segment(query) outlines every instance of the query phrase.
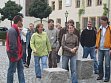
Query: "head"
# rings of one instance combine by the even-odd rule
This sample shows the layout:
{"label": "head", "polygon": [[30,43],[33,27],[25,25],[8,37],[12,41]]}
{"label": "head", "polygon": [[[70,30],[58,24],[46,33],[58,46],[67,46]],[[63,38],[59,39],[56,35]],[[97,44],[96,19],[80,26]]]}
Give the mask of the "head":
{"label": "head", "polygon": [[21,16],[17,15],[13,18],[13,21],[15,25],[16,23],[18,27],[20,27],[24,24],[22,24],[23,21]]}
{"label": "head", "polygon": [[68,19],[67,26],[74,25],[74,22],[71,18],[69,21]]}
{"label": "head", "polygon": [[48,27],[49,29],[53,29],[54,27],[54,20],[53,19],[49,19],[48,22]]}
{"label": "head", "polygon": [[105,26],[109,25],[109,21],[107,17],[106,16],[102,16],[100,21],[101,25],[105,27]]}
{"label": "head", "polygon": [[22,25],[18,27],[21,32],[23,28],[23,24],[20,24]]}
{"label": "head", "polygon": [[56,28],[60,30],[62,28],[59,22],[58,24],[57,22],[56,27]]}
{"label": "head", "polygon": [[90,30],[92,27],[92,22],[90,21],[88,21],[87,26]]}
{"label": "head", "polygon": [[34,24],[32,23],[29,24],[29,29],[32,30],[34,29]]}
{"label": "head", "polygon": [[42,33],[43,29],[43,25],[44,24],[40,23],[36,25],[36,32],[38,33]]}
{"label": "head", "polygon": [[74,31],[75,26],[73,25],[69,25],[68,28],[68,33],[71,33],[71,35]]}

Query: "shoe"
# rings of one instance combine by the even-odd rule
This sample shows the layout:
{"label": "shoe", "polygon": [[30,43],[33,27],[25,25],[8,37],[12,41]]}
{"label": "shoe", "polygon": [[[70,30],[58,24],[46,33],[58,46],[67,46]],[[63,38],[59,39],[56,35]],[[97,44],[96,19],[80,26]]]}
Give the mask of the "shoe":
{"label": "shoe", "polygon": [[26,64],[25,63],[24,67],[28,68],[30,67]]}
{"label": "shoe", "polygon": [[104,82],[109,82],[109,79],[105,79]]}
{"label": "shoe", "polygon": [[96,78],[98,79],[96,80],[102,80],[104,78],[100,76]]}
{"label": "shoe", "polygon": [[35,77],[41,79],[41,76],[37,76]]}
{"label": "shoe", "polygon": [[99,72],[97,71],[95,71],[94,74],[99,74]]}

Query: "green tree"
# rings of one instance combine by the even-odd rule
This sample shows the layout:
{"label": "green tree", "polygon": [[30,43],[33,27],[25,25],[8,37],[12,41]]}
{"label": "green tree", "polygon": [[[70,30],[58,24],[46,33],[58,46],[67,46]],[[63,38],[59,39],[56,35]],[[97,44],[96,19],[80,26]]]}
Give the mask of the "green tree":
{"label": "green tree", "polygon": [[109,9],[107,8],[107,4],[103,4],[103,8],[104,12],[103,10],[103,15],[106,16],[108,15]]}
{"label": "green tree", "polygon": [[23,15],[19,13],[22,9],[22,7],[14,2],[14,1],[9,0],[6,4],[5,2],[5,7],[1,8],[0,11],[0,12],[2,16],[1,20],[4,21],[6,19],[10,20],[11,21],[11,25],[12,25],[12,21],[15,15]]}
{"label": "green tree", "polygon": [[41,19],[41,23],[42,23],[42,19],[45,18],[47,18],[50,14],[52,11],[51,7],[47,4],[46,0],[34,0],[30,6],[29,9],[29,14],[30,16],[34,16],[36,18],[40,18]]}

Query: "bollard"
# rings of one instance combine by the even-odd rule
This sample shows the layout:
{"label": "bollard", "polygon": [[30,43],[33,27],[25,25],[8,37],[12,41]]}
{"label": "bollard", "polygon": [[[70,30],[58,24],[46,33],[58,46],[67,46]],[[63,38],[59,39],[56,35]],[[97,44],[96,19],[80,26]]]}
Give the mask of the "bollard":
{"label": "bollard", "polygon": [[43,70],[43,75],[42,76],[41,83],[69,83],[70,79],[69,81],[69,72],[67,70],[60,68],[47,68]]}
{"label": "bollard", "polygon": [[79,80],[88,79],[93,78],[93,64],[94,64],[92,59],[82,58],[83,59],[78,59],[77,62],[77,75]]}

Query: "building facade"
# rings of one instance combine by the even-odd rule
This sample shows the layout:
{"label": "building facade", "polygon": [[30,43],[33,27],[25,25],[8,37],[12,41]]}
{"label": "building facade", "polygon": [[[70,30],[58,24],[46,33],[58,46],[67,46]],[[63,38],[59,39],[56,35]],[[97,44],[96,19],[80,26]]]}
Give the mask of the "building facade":
{"label": "building facade", "polygon": [[[110,0],[47,0],[49,1],[49,5],[52,7],[53,11],[50,16],[49,18],[50,18],[54,19],[57,24],[58,22],[63,26],[65,26],[66,19],[65,14],[66,11],[68,11],[68,15],[67,19],[70,20],[68,19],[73,19],[75,22],[76,27],[79,27],[79,22],[80,24],[80,28],[83,29],[87,27],[87,22],[88,20],[92,20],[93,24],[93,27],[99,27],[100,25],[100,16],[102,16],[104,11],[104,4],[106,4],[106,8],[109,8],[110,11],[110,4],[111,4]],[[111,17],[111,13],[109,12],[108,11],[109,15],[108,17],[110,18]]]}
{"label": "building facade", "polygon": [[[43,20],[44,28],[48,27],[47,26],[47,20],[51,18],[52,19],[54,19],[55,24],[58,23],[60,23],[63,28],[65,25],[66,20],[67,20],[72,19],[75,21],[75,25],[78,29],[80,23],[80,28],[82,29],[86,28],[87,24],[88,19],[89,20],[92,20],[93,24],[93,27],[99,27],[100,25],[100,18],[103,14],[105,10],[104,9],[104,4],[106,4],[106,8],[109,8],[110,11],[111,7],[111,5],[110,7],[111,1],[109,0],[47,0],[49,5],[51,6],[53,11],[52,12],[48,18],[44,19]],[[30,17],[28,13],[28,9],[33,0],[11,0],[14,1],[18,4],[20,4],[23,8],[21,12],[24,16],[24,20],[23,21],[24,27],[28,28],[29,23],[34,23],[34,25],[35,25],[40,22],[40,19],[34,18],[35,17]],[[0,25],[1,26],[2,26],[10,27],[10,21],[6,19],[6,20],[1,22]],[[0,8],[4,7],[6,2],[9,0],[1,0],[0,4]],[[66,11],[68,12],[68,16],[67,19],[65,15]],[[108,17],[111,18],[111,12],[109,11]]]}

